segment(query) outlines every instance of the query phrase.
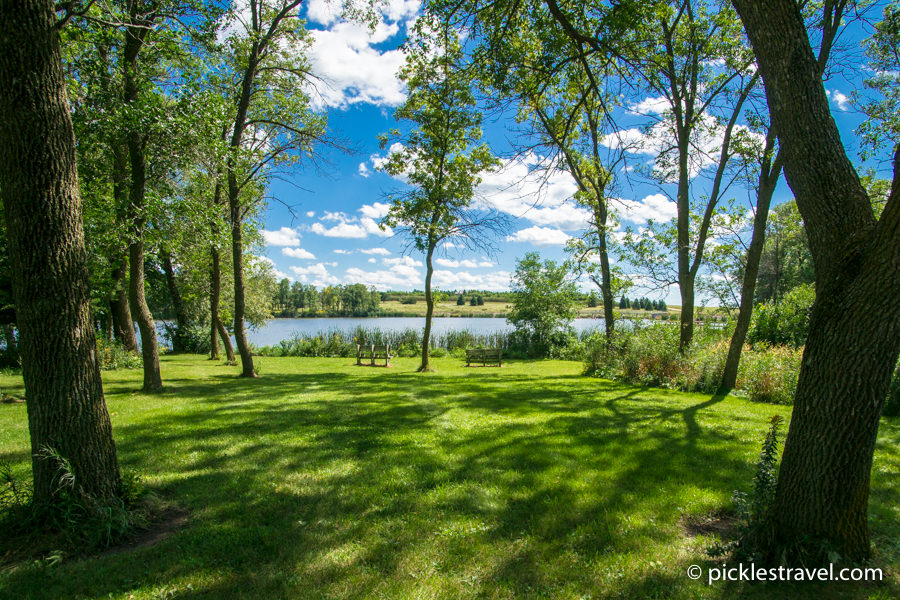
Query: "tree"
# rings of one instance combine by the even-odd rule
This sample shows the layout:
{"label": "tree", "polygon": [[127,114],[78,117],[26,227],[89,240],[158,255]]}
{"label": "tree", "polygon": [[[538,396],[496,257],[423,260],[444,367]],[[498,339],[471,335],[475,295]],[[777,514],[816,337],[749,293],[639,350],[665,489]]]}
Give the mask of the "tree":
{"label": "tree", "polygon": [[793,415],[784,448],[775,496],[768,524],[755,541],[770,563],[786,555],[791,560],[827,561],[828,550],[855,562],[870,555],[867,512],[870,472],[881,411],[900,349],[900,303],[896,303],[896,290],[900,288],[900,235],[900,145],[892,148],[894,176],[891,191],[880,218],[876,218],[869,198],[841,142],[799,6],[792,0],[771,0],[765,3],[733,0],[748,34],[759,65],[771,115],[784,156],[785,177],[795,195],[809,241],[815,269],[816,293],[794,404]]}
{"label": "tree", "polygon": [[457,304],[459,306],[464,306],[465,304],[465,300],[462,294],[458,295]]}
{"label": "tree", "polygon": [[246,308],[243,256],[244,248],[242,224],[249,209],[262,200],[259,195],[245,193],[249,184],[259,181],[271,164],[296,162],[302,154],[309,155],[315,142],[323,141],[325,118],[311,111],[308,96],[302,91],[308,82],[308,70],[301,52],[307,41],[299,11],[302,0],[249,0],[249,20],[233,14],[232,19],[238,29],[244,29],[229,38],[232,65],[235,75],[234,118],[230,130],[226,166],[227,192],[232,240],[232,259],[234,275],[234,333],[241,358],[243,377],[256,377],[251,351],[244,327]]}
{"label": "tree", "polygon": [[410,90],[407,99],[395,112],[395,118],[410,120],[417,127],[402,137],[398,130],[389,137],[399,142],[382,168],[389,174],[406,176],[411,190],[392,195],[390,211],[382,222],[408,238],[411,246],[424,254],[426,267],[425,288],[426,312],[419,372],[431,370],[429,361],[430,337],[435,300],[432,292],[433,258],[444,242],[451,239],[458,245],[492,250],[486,234],[501,228],[504,221],[493,211],[473,207],[474,190],[480,181],[479,174],[495,167],[497,161],[481,138],[481,114],[476,110],[470,77],[461,66],[462,50],[459,39],[446,23],[427,14],[416,21],[412,38],[407,44],[407,63],[399,74]]}
{"label": "tree", "polygon": [[73,132],[62,67],[57,20],[50,0],[5,0],[0,3],[0,133],[0,187],[5,213],[24,379],[28,403],[35,505],[47,505],[60,491],[58,464],[44,458],[49,447],[69,461],[79,492],[100,501],[113,501],[120,494],[120,478],[112,429],[102,389],[90,303]]}
{"label": "tree", "polygon": [[512,281],[513,305],[507,319],[528,342],[537,355],[544,356],[549,352],[552,335],[570,322],[578,314],[575,307],[577,294],[576,286],[569,267],[565,262],[558,264],[550,259],[541,262],[539,253],[531,252],[517,261],[516,268]]}

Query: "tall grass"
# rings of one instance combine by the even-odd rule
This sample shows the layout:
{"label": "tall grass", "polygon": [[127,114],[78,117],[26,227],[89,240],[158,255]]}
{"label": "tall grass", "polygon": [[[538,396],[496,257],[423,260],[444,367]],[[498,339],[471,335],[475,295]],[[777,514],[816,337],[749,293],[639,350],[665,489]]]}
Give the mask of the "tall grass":
{"label": "tall grass", "polygon": [[[719,388],[728,351],[732,328],[701,324],[696,328],[692,345],[684,354],[678,353],[679,331],[676,324],[634,321],[627,327],[618,327],[612,343],[608,347],[604,337],[597,335],[587,343],[585,373],[632,384],[711,393]],[[746,346],[743,351],[737,381],[737,391],[756,401],[791,405],[796,388],[803,349],[789,346],[771,346],[761,343],[754,346]]]}

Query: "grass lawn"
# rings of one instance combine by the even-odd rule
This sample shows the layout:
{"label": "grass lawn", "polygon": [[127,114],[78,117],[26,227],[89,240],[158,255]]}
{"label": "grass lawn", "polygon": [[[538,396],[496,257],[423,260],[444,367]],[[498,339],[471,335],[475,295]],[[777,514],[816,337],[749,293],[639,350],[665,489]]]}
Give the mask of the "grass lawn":
{"label": "grass lawn", "polygon": [[[239,380],[236,369],[191,356],[163,357],[165,393],[151,396],[138,393],[140,371],[103,373],[122,469],[141,473],[151,489],[191,512],[186,526],[153,546],[79,560],[0,567],[0,598],[88,598],[419,599],[432,598],[628,598],[866,598],[882,600],[900,597],[900,421],[883,419],[872,473],[871,522],[877,564],[890,569],[887,585],[813,584],[708,585],[686,577],[689,564],[711,565],[704,551],[714,538],[688,535],[681,524],[684,515],[701,515],[730,504],[732,490],[748,487],[769,416],[790,410],[734,398],[640,389],[579,376],[580,364],[560,361],[508,362],[501,368],[465,368],[459,359],[436,359],[436,374],[415,375],[416,359],[396,359],[393,369],[356,367],[350,359],[259,358],[260,380]],[[29,470],[26,412],[23,404],[0,404],[0,461],[12,461],[23,477]],[[22,395],[21,379],[4,374],[0,380],[4,392]]]}

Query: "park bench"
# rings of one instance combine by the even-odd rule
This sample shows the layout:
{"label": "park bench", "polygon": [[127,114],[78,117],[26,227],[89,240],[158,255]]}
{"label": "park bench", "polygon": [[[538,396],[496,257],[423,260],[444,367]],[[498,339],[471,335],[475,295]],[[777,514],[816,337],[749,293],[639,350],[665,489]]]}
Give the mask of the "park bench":
{"label": "park bench", "polygon": [[472,362],[476,364],[480,362],[482,366],[487,366],[488,363],[495,363],[499,366],[502,366],[502,357],[500,348],[493,349],[490,348],[486,349],[466,349],[466,359],[467,367],[471,366]]}
{"label": "park bench", "polygon": [[390,345],[377,345],[373,344],[369,345],[363,345],[357,344],[357,365],[363,365],[363,359],[369,360],[370,366],[376,366],[376,359],[384,360],[384,366],[390,366],[389,360],[392,356],[390,350]]}

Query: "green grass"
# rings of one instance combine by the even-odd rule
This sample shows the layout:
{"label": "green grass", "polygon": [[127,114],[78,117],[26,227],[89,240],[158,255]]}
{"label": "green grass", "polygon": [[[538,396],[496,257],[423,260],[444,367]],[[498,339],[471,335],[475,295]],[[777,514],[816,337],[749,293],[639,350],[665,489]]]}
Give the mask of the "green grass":
{"label": "green grass", "polygon": [[[711,565],[704,552],[714,538],[687,536],[679,522],[684,515],[699,515],[729,505],[733,489],[747,488],[770,415],[789,416],[789,409],[734,398],[640,389],[579,376],[581,364],[561,361],[511,362],[501,368],[463,368],[461,360],[435,359],[436,374],[415,374],[416,359],[396,359],[392,369],[356,367],[350,359],[260,358],[260,380],[239,380],[237,370],[193,356],[163,357],[166,392],[152,397],[138,393],[140,371],[103,373],[122,468],[140,472],[151,489],[192,512],[187,526],[155,546],[56,564],[31,564],[0,568],[0,598],[253,598],[257,599],[592,598],[897,598],[900,548],[900,421],[883,419],[872,476],[871,520],[877,564],[893,568],[888,586],[787,585],[723,586],[691,581],[684,575],[689,564]],[[25,406],[0,404],[0,461],[12,461],[23,477],[29,470]],[[0,381],[3,391],[22,396],[21,380],[4,374]]]}

